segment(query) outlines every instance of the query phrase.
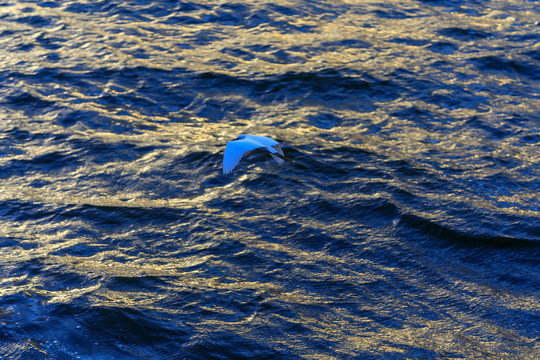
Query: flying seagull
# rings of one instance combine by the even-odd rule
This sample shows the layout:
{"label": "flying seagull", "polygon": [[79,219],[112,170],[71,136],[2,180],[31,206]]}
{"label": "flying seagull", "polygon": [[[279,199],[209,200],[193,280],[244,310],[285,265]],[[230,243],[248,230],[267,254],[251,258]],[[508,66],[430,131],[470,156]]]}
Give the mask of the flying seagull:
{"label": "flying seagull", "polygon": [[239,135],[236,139],[229,141],[226,146],[223,161],[223,174],[231,173],[246,152],[259,148],[263,148],[271,155],[274,160],[280,164],[282,164],[286,161],[292,162],[289,158],[285,157],[281,148],[281,144],[270,138],[262,136],[246,135]]}

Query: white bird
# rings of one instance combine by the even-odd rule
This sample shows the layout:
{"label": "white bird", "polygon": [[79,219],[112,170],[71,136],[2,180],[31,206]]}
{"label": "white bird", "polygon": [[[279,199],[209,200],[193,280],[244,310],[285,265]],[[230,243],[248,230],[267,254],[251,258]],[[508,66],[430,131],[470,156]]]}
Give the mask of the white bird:
{"label": "white bird", "polygon": [[289,158],[285,157],[280,143],[270,138],[262,136],[246,135],[239,135],[237,138],[228,142],[225,149],[223,161],[223,174],[227,174],[233,171],[233,170],[246,152],[260,148],[264,148],[271,155],[274,160],[280,164],[282,164],[286,161],[292,162]]}

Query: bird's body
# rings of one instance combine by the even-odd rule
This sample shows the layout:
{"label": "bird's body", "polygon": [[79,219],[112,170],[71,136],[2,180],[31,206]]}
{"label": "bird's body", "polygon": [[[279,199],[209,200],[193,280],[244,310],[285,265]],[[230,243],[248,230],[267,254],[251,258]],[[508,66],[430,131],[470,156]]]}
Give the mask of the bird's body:
{"label": "bird's body", "polygon": [[233,170],[246,152],[260,148],[264,148],[271,155],[274,160],[280,164],[284,164],[284,160],[291,161],[285,157],[281,148],[281,144],[270,138],[262,136],[248,135],[240,135],[234,140],[227,142],[223,160],[223,174],[227,174],[233,171]]}

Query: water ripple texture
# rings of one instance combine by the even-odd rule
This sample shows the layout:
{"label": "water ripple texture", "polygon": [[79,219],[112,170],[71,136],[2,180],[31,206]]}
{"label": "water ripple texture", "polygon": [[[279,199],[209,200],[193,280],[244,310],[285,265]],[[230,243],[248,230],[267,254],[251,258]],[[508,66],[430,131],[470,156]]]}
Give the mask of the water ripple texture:
{"label": "water ripple texture", "polygon": [[[540,352],[540,9],[537,1],[459,1],[407,0],[391,1],[286,1],[6,0],[0,6],[0,359],[537,359]],[[264,152],[247,153],[232,175],[222,176],[221,165],[225,143],[241,134],[269,136],[284,144],[284,151],[295,163],[278,166]]]}

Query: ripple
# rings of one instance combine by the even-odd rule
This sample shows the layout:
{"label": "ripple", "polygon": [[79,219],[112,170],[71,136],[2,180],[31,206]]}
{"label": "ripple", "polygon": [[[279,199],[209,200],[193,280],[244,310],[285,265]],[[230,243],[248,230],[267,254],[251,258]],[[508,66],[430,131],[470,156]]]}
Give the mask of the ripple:
{"label": "ripple", "polygon": [[473,59],[474,63],[483,71],[489,71],[505,75],[511,77],[520,76],[537,82],[540,78],[533,70],[537,67],[531,64],[517,60],[511,60],[495,56],[487,56]]}

